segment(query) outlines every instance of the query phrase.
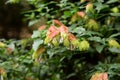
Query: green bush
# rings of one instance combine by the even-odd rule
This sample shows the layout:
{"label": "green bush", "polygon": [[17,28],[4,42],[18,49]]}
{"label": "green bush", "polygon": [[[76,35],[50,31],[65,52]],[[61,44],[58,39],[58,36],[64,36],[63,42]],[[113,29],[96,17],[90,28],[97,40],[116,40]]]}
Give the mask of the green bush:
{"label": "green bush", "polygon": [[[25,3],[31,6],[30,10],[21,12],[25,16],[24,20],[29,21],[28,25],[33,27],[37,25],[39,29],[34,31],[30,39],[17,40],[11,40],[7,41],[5,40],[1,40],[0,47],[0,68],[1,80],[96,80],[96,78],[100,80],[120,80],[120,55],[119,56],[120,50],[120,26],[119,28],[120,22],[120,11],[119,13],[120,7],[119,5],[120,1],[118,0],[113,0],[115,1],[109,0],[106,1],[102,0],[85,0],[77,1],[59,0],[61,1],[55,0],[51,1],[35,0],[27,0],[23,1],[15,0],[13,1],[18,1],[13,3],[18,3],[24,5],[20,3]],[[12,2],[12,0],[8,0],[10,1]]]}

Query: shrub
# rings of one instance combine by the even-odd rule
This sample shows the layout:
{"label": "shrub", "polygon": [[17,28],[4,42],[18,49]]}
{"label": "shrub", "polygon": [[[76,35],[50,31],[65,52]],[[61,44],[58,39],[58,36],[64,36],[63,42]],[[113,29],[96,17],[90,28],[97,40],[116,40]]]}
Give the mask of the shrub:
{"label": "shrub", "polygon": [[[31,1],[27,0],[25,1],[30,5],[34,7],[32,10],[30,10],[22,12],[25,17],[26,20],[30,20],[29,25],[31,26],[37,24],[39,26],[38,29],[33,32],[33,34],[30,39],[28,39],[17,41],[11,40],[13,41],[7,41],[3,40],[1,43],[1,56],[0,73],[2,77],[1,78],[12,80],[68,80],[96,80],[96,78],[100,80],[104,79],[105,80],[118,80],[120,77],[119,71],[120,65],[119,55],[120,51],[120,46],[119,42],[120,36],[120,29],[119,24],[120,18],[119,8],[120,10],[119,2],[120,4],[119,0],[110,1],[110,0],[105,1],[103,0],[83,0],[74,2],[66,0],[56,1],[58,0],[50,1],[50,2],[39,0],[35,0]],[[40,20],[40,18],[42,18],[47,19],[45,23],[41,25]],[[4,43],[7,46],[3,46]]]}

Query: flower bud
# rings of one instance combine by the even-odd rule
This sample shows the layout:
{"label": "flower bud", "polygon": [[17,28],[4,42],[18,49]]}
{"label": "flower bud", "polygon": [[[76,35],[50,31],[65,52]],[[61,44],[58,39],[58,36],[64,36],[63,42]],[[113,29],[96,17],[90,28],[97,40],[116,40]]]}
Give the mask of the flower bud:
{"label": "flower bud", "polygon": [[86,6],[86,12],[92,12],[93,10],[93,4],[92,3],[88,3]]}
{"label": "flower bud", "polygon": [[47,44],[53,39],[49,38],[49,36],[47,36],[44,41],[44,44]]}
{"label": "flower bud", "polygon": [[45,29],[46,27],[46,25],[43,25],[39,27],[38,30],[40,30],[40,31]]}
{"label": "flower bud", "polygon": [[71,46],[70,45],[70,40],[69,42],[68,37],[66,37],[63,41],[63,45],[67,47]]}
{"label": "flower bud", "polygon": [[81,12],[77,12],[77,15],[82,18],[86,17],[85,16],[85,12],[79,11]]}
{"label": "flower bud", "polygon": [[71,43],[74,48],[77,48],[79,43],[76,37],[71,33],[70,34],[69,32],[68,37]]}
{"label": "flower bud", "polygon": [[72,39],[71,43],[73,46],[77,48],[79,43],[77,39],[73,40]]}
{"label": "flower bud", "polygon": [[61,33],[61,38],[65,39],[67,36],[67,34],[65,33]]}
{"label": "flower bud", "polygon": [[120,49],[120,45],[116,40],[112,39],[111,38],[108,42],[109,47],[115,47],[119,49]]}
{"label": "flower bud", "polygon": [[81,3],[83,3],[87,1],[88,0],[80,0]]}
{"label": "flower bud", "polygon": [[91,19],[90,19],[86,25],[87,29],[89,30],[98,31],[99,26],[97,22],[95,20]]}
{"label": "flower bud", "polygon": [[118,7],[114,7],[110,10],[114,13],[119,13],[119,8]]}
{"label": "flower bud", "polygon": [[56,47],[60,46],[59,45],[59,43],[57,39],[55,38],[52,39],[52,44]]}
{"label": "flower bud", "polygon": [[71,23],[74,23],[77,19],[77,15],[75,14],[74,14],[71,19]]}
{"label": "flower bud", "polygon": [[81,51],[85,51],[89,49],[89,45],[88,41],[84,40],[80,42],[79,45],[79,50]]}

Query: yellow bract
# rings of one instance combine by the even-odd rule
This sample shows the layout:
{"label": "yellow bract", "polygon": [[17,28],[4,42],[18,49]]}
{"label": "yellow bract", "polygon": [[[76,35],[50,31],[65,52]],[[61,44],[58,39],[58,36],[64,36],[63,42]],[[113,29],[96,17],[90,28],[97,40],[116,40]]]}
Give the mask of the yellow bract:
{"label": "yellow bract", "polygon": [[5,44],[1,42],[0,43],[0,48],[3,47],[5,47]]}
{"label": "yellow bract", "polygon": [[44,41],[44,44],[48,44],[51,40],[52,39],[48,37],[50,36],[47,36]]}
{"label": "yellow bract", "polygon": [[70,42],[67,36],[63,41],[64,46],[69,47],[70,46]]}
{"label": "yellow bract", "polygon": [[120,45],[116,40],[112,39],[111,38],[108,42],[109,47],[115,47],[119,49],[120,49]]}
{"label": "yellow bract", "polygon": [[52,42],[55,47],[58,47],[59,45],[59,43],[57,39],[55,37],[54,39],[53,37]]}
{"label": "yellow bract", "polygon": [[90,30],[97,31],[98,31],[99,26],[97,22],[95,20],[91,19],[87,22],[89,23],[86,23],[86,28]]}
{"label": "yellow bract", "polygon": [[39,55],[40,55],[46,50],[44,49],[46,48],[42,47],[40,48],[33,53],[32,58],[35,59],[39,57]]}
{"label": "yellow bract", "polygon": [[90,46],[88,42],[89,41],[84,40],[80,42],[79,45],[79,50],[82,51],[88,50]]}
{"label": "yellow bract", "polygon": [[118,7],[114,7],[110,10],[114,13],[119,13],[119,8]]}
{"label": "yellow bract", "polygon": [[93,4],[92,3],[88,3],[86,6],[86,12],[91,12],[93,9]]}

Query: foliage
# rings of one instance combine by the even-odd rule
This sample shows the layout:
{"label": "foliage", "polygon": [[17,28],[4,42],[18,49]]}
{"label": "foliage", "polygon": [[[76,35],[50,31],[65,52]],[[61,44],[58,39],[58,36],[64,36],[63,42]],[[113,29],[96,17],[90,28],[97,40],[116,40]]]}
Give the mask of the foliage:
{"label": "foliage", "polygon": [[[39,25],[38,30],[34,31],[32,37],[28,39],[18,41],[14,40],[7,41],[5,40],[1,40],[0,47],[0,59],[1,65],[0,69],[1,79],[10,80],[96,80],[99,76],[100,80],[119,80],[120,76],[120,70],[119,72],[120,64],[120,40],[119,42],[120,36],[120,26],[119,28],[120,22],[120,11],[119,13],[120,7],[119,5],[120,1],[118,0],[83,0],[74,2],[66,0],[59,0],[61,1],[55,0],[50,1],[36,0],[29,0],[21,1],[17,0],[22,6],[21,2],[26,3],[32,6],[30,10],[21,12],[25,16],[25,20],[29,20],[29,25],[31,26],[35,24]],[[41,25],[40,21],[43,18],[47,20]]]}

